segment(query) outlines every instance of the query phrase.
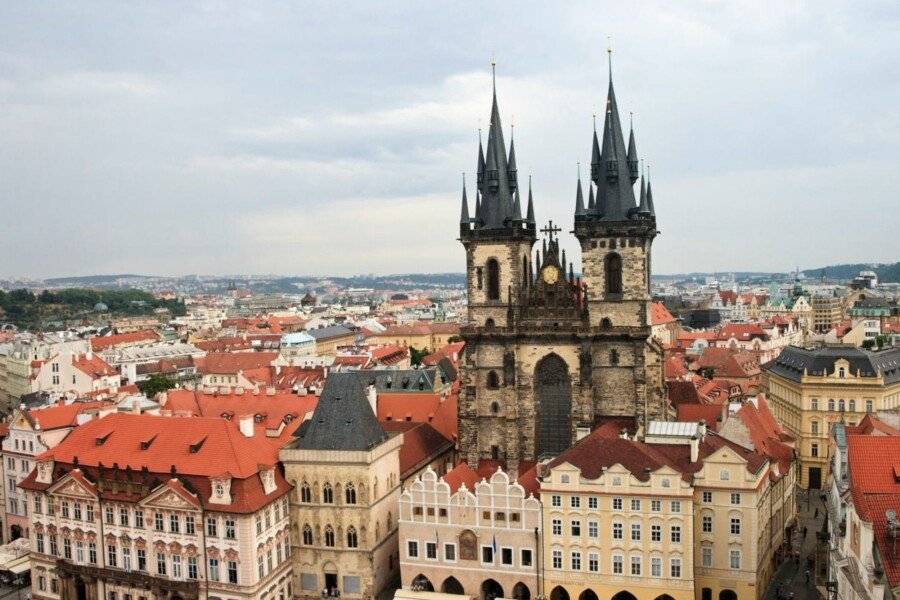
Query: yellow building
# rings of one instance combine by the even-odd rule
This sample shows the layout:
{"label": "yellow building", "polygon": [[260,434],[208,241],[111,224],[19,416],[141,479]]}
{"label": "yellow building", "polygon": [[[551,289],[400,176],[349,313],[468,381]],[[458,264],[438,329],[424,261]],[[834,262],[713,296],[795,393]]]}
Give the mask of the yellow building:
{"label": "yellow building", "polygon": [[376,333],[368,338],[369,343],[388,343],[406,347],[414,347],[420,350],[427,349],[434,352],[450,343],[450,338],[458,338],[460,333],[460,326],[456,323],[416,323],[412,324],[389,326],[384,332]]}
{"label": "yellow building", "polygon": [[761,598],[772,575],[775,549],[782,543],[785,514],[793,514],[793,485],[764,454],[715,434],[708,434],[704,424],[651,422],[643,441],[612,435],[599,428],[546,466],[541,485],[543,512],[543,595],[553,600],[635,599],[640,600],[728,600]]}
{"label": "yellow building", "polygon": [[807,349],[789,346],[764,370],[762,385],[767,394],[775,416],[796,437],[800,464],[800,486],[807,488],[821,489],[829,474],[828,439],[833,422],[855,425],[868,413],[899,408],[900,402],[900,348],[890,348],[875,352],[844,345]]}

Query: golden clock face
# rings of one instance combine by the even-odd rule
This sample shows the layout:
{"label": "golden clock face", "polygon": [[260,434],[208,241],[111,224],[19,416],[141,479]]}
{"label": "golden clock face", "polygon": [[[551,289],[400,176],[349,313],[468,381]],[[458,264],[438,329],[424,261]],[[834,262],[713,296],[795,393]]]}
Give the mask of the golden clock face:
{"label": "golden clock face", "polygon": [[554,266],[547,266],[541,272],[543,281],[549,285],[555,284],[559,278],[559,270]]}

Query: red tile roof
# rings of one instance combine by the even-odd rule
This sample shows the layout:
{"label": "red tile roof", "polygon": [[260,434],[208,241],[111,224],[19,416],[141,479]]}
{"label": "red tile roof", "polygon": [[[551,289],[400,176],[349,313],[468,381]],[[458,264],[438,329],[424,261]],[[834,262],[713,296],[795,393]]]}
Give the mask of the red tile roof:
{"label": "red tile roof", "polygon": [[683,403],[676,406],[677,415],[676,420],[682,422],[697,422],[704,421],[709,429],[713,431],[718,431],[726,404],[715,404]]}
{"label": "red tile roof", "polygon": [[245,371],[262,367],[269,367],[278,356],[278,352],[234,352],[232,353],[209,353],[204,358],[196,359],[198,370],[204,374],[235,374],[239,371]]}
{"label": "red tile roof", "polygon": [[888,435],[893,436],[900,435],[900,431],[870,414],[866,414],[856,427],[847,427],[847,434],[878,435]]}
{"label": "red tile roof", "polygon": [[381,422],[383,429],[388,432],[403,432],[403,443],[400,449],[399,456],[401,479],[405,479],[435,460],[451,451],[454,446],[454,442],[443,435],[427,423],[421,423],[401,421]]}
{"label": "red tile roof", "polygon": [[101,337],[95,337],[90,339],[92,350],[97,351],[123,344],[135,344],[139,342],[153,342],[161,340],[159,334],[152,330],[141,330],[133,332]]}
{"label": "red tile roof", "polygon": [[241,350],[249,350],[252,346],[250,340],[242,337],[223,337],[215,339],[199,340],[193,343],[199,349],[208,352],[221,352]]}
{"label": "red tile roof", "polygon": [[783,441],[791,437],[776,421],[763,397],[761,395],[754,401],[745,402],[735,415],[745,426],[755,449],[769,458],[772,463],[777,463],[779,467],[779,476],[787,473],[794,458],[794,450]]}
{"label": "red tile roof", "polygon": [[683,355],[672,355],[665,360],[664,367],[665,377],[667,380],[674,379],[679,379],[686,376],[688,372],[687,368],[685,367]]}
{"label": "red tile roof", "polygon": [[769,336],[758,323],[730,323],[722,327],[719,331],[718,339],[726,341],[732,338],[742,341],[747,341],[758,338],[764,340],[768,340]]}
{"label": "red tile roof", "polygon": [[713,369],[715,377],[738,379],[756,378],[760,375],[761,369],[757,359],[752,353],[744,351],[735,351],[729,348],[707,347],[694,366],[698,370],[709,367]]}
{"label": "red tile roof", "polygon": [[449,344],[422,358],[422,363],[426,366],[434,366],[444,358],[449,358],[454,365],[458,364],[465,346],[465,342],[455,342]]}
{"label": "red tile roof", "polygon": [[76,402],[66,403],[61,401],[56,404],[47,408],[35,409],[28,411],[28,418],[43,431],[68,427],[75,427],[78,415],[85,412],[115,407],[114,403],[105,401]]}
{"label": "red tile roof", "polygon": [[451,494],[456,492],[464,483],[468,490],[474,492],[474,487],[482,478],[465,462],[461,462],[443,476],[443,479],[450,487]]}
{"label": "red tile roof", "polygon": [[72,357],[72,365],[92,378],[97,379],[103,377],[117,375],[117,371],[107,363],[97,354],[92,354],[89,359],[86,353]]}
{"label": "red tile roof", "polygon": [[379,393],[377,404],[378,419],[383,422],[390,421],[408,421],[428,423],[450,440],[456,440],[458,436],[457,404],[458,382],[455,382],[450,394],[445,394],[443,398],[441,393]]}
{"label": "red tile roof", "polygon": [[651,325],[661,325],[677,321],[668,310],[662,302],[651,302],[650,309]]}

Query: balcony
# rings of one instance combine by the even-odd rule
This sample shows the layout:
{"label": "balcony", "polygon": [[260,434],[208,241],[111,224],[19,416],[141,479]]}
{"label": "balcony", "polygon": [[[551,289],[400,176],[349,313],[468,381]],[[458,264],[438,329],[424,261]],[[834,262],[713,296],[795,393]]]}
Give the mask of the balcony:
{"label": "balcony", "polygon": [[127,571],[119,569],[87,565],[76,564],[59,558],[56,562],[56,569],[62,579],[81,580],[86,583],[94,582],[100,580],[109,583],[133,588],[150,590],[156,599],[173,599],[195,600],[199,599],[199,581],[193,580],[174,580],[153,576],[143,571]]}

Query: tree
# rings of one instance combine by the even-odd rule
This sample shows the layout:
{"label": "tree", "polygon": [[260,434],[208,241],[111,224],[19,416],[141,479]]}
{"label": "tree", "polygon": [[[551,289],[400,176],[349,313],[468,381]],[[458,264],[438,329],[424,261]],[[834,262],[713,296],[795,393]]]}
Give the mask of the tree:
{"label": "tree", "polygon": [[698,370],[699,375],[707,379],[713,379],[715,376],[715,369],[710,366],[706,366],[708,367],[703,367]]}
{"label": "tree", "polygon": [[430,354],[429,350],[426,348],[419,350],[412,346],[409,347],[411,365],[417,366],[421,364],[423,358],[429,354]]}
{"label": "tree", "polygon": [[176,386],[175,382],[161,374],[152,374],[148,379],[137,383],[137,386],[142,393],[148,397],[152,397],[159,393],[172,389]]}

